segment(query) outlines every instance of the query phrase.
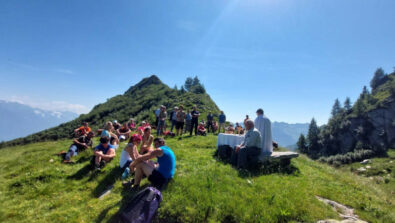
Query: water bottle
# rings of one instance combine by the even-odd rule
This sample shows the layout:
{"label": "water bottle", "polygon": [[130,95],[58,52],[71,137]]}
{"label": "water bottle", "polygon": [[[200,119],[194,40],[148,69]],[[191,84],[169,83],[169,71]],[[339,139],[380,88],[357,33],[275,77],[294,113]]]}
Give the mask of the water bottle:
{"label": "water bottle", "polygon": [[130,171],[129,167],[126,167],[122,175],[122,180],[127,179],[125,178],[129,177]]}

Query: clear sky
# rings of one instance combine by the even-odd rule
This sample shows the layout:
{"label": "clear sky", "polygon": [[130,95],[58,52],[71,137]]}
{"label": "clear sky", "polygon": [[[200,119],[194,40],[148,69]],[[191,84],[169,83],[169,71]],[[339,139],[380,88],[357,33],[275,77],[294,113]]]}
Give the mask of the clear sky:
{"label": "clear sky", "polygon": [[349,95],[354,102],[364,85],[368,85],[376,68],[381,67],[387,72],[392,72],[395,65],[395,1],[324,0],[262,0],[130,1],[33,0],[20,1],[0,0],[0,99],[18,101],[38,107],[53,110],[68,110],[80,113],[88,112],[95,104],[105,102],[107,98],[123,93],[143,78],[155,73],[169,87],[181,86],[187,77],[197,75],[219,107],[224,110],[231,121],[242,120],[247,113],[254,117],[256,109],[262,107],[271,121],[300,122],[309,122],[314,116],[320,125],[326,123],[334,100],[338,97],[342,102]]}

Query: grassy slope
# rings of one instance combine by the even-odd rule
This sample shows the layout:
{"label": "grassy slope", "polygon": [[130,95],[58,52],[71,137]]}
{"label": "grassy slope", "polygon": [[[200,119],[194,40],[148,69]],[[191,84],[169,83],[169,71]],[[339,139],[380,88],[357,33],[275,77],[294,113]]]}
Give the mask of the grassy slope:
{"label": "grassy slope", "polygon": [[[374,183],[368,178],[354,174],[347,169],[337,169],[311,160],[303,156],[293,160],[290,168],[278,170],[280,172],[254,175],[238,172],[229,165],[216,161],[212,156],[216,146],[216,136],[209,136],[167,140],[168,144],[175,152],[177,159],[177,166],[175,178],[163,193],[163,200],[159,213],[160,220],[166,219],[166,222],[200,222],[204,221],[215,222],[219,221],[232,222],[269,222],[294,221],[311,222],[328,218],[337,218],[337,214],[330,208],[316,200],[314,195],[325,197],[356,208],[357,213],[362,219],[372,222],[395,222],[395,190],[393,186],[394,172],[389,185]],[[86,151],[75,159],[80,162],[74,165],[62,165],[59,158],[52,154],[69,146],[70,140],[60,141],[31,144],[14,148],[6,148],[1,150],[4,155],[0,157],[0,222],[113,222],[118,220],[117,213],[132,196],[130,192],[124,191],[119,180],[118,157],[97,175],[92,174],[87,167],[90,153]],[[115,186],[111,194],[101,200],[96,197],[114,181]],[[143,180],[142,185],[147,184],[147,180]],[[48,161],[54,159],[53,163]]]}

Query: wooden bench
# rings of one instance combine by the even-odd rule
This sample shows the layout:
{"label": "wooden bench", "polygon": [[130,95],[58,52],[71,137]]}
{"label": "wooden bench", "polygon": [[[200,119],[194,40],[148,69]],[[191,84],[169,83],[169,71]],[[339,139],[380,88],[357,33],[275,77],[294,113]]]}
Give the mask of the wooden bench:
{"label": "wooden bench", "polygon": [[290,160],[299,156],[299,154],[295,152],[291,152],[287,151],[288,152],[272,152],[270,156],[264,156],[262,162],[269,162],[275,160],[280,160],[280,164],[283,166],[288,165],[290,164]]}

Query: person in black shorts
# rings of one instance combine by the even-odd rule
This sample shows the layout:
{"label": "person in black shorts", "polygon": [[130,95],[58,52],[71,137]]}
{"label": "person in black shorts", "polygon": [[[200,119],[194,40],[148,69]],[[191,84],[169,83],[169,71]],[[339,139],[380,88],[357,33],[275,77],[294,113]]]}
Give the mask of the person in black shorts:
{"label": "person in black shorts", "polygon": [[[134,160],[130,166],[130,169],[135,171],[135,178],[132,180],[133,184],[133,190],[138,190],[140,182],[143,176],[147,176],[149,181],[151,182],[153,186],[161,190],[165,184],[171,179],[172,179],[174,175],[176,162],[174,153],[169,147],[165,145],[165,142],[163,138],[155,138],[154,143],[155,149],[141,156]],[[144,161],[155,158],[156,156],[158,164],[154,166]]]}
{"label": "person in black shorts", "polygon": [[191,123],[190,134],[192,137],[192,132],[194,128],[195,131],[195,136],[197,135],[198,121],[199,115],[200,117],[200,113],[201,112],[197,111],[197,107],[195,104],[193,111],[191,112],[192,118]]}

